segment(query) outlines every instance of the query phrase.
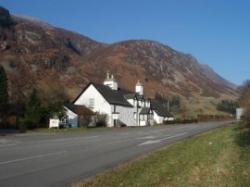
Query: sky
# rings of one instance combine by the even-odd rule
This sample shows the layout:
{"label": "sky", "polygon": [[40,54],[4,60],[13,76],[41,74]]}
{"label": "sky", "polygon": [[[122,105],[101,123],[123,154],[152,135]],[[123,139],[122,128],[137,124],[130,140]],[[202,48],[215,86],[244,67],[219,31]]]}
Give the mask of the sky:
{"label": "sky", "polygon": [[107,43],[112,43],[124,40],[133,39],[142,39],[155,40],[182,52],[191,54],[198,59],[201,64],[207,64],[223,77],[228,80],[238,85],[243,83],[246,79],[250,79],[250,1],[246,0],[69,0],[0,0],[0,5],[10,10],[11,13],[15,14],[31,16],[44,20],[50,24],[80,33],[95,40]]}

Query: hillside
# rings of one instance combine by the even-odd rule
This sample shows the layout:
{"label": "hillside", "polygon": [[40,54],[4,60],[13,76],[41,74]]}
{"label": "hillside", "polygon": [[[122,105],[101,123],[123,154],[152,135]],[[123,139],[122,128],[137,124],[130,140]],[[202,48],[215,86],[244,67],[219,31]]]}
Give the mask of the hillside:
{"label": "hillside", "polygon": [[118,80],[120,86],[130,90],[134,90],[134,85],[138,79],[145,84],[145,94],[152,98],[157,91],[164,95],[179,95],[184,98],[184,102],[188,109],[192,109],[192,111],[204,113],[208,112],[214,112],[216,102],[223,98],[233,98],[237,95],[236,86],[222,78],[206,65],[199,64],[197,60],[189,54],[184,54],[158,42],[145,40],[136,40],[124,41],[112,44],[106,44],[98,42],[77,33],[54,27],[47,23],[30,17],[11,15],[8,10],[0,7],[0,63],[5,69],[8,75],[9,81],[9,90],[10,96],[13,102],[20,100],[28,96],[33,88],[37,88],[44,99],[49,99],[66,95],[72,100],[89,81],[102,82],[104,78],[106,71],[111,71]]}

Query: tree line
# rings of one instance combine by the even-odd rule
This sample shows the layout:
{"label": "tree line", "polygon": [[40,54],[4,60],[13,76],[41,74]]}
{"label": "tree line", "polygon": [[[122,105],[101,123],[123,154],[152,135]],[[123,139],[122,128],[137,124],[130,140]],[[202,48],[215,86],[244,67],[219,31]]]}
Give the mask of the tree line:
{"label": "tree line", "polygon": [[3,67],[0,65],[0,128],[7,128],[11,126],[8,117],[12,115],[13,111],[13,108],[17,108],[20,111],[14,110],[14,115],[16,118],[15,123],[15,127],[21,129],[21,130],[39,128],[48,126],[48,119],[52,114],[56,114],[60,118],[64,116],[64,110],[63,106],[64,106],[65,97],[61,97],[64,99],[53,99],[48,103],[42,102],[42,99],[37,90],[35,89],[32,90],[28,98],[23,102],[11,103],[8,95],[8,82],[6,73]]}
{"label": "tree line", "polygon": [[155,94],[155,100],[160,103],[161,103],[161,104],[167,111],[175,113],[179,112],[181,109],[181,100],[180,96],[176,95],[175,95],[168,97],[161,94],[157,92]]}
{"label": "tree line", "polygon": [[235,115],[236,110],[239,106],[239,105],[238,101],[230,100],[223,100],[217,104],[217,110],[225,112],[230,114]]}

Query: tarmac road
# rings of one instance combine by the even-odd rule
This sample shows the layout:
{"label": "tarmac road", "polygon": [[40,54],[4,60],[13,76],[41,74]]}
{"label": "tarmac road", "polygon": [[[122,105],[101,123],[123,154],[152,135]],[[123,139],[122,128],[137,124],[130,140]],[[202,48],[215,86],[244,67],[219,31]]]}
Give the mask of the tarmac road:
{"label": "tarmac road", "polygon": [[23,187],[56,186],[68,186],[74,182],[89,177],[114,166],[132,159],[163,146],[202,132],[216,128],[230,125],[232,122],[209,122],[205,123],[178,125],[172,125],[157,127],[118,128],[109,129],[102,131],[93,131],[85,133],[79,133],[75,132],[71,133],[32,133],[4,136],[0,136],[0,187],[16,186]]}

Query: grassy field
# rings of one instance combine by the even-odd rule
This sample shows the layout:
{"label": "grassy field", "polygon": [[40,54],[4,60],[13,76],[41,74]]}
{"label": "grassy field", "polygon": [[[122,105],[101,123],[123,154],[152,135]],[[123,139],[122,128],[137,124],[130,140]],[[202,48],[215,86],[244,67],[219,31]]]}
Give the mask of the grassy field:
{"label": "grassy field", "polygon": [[127,187],[139,186],[143,187],[160,186],[178,186],[182,187],[191,186],[200,186],[204,187],[208,186],[215,187],[225,186],[230,187],[246,187],[250,186],[250,131],[237,126],[215,130],[198,136],[196,136],[172,145],[125,164],[82,182],[73,185],[74,187],[89,186],[114,187],[124,186]]}

